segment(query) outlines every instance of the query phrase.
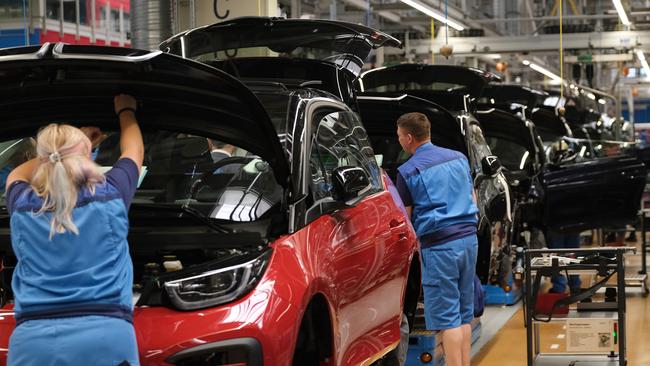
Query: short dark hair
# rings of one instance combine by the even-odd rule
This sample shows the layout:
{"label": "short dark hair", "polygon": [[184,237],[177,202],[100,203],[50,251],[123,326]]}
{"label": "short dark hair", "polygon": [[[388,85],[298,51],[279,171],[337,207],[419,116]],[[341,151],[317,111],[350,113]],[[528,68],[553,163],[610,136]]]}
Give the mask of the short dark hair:
{"label": "short dark hair", "polygon": [[421,113],[415,112],[403,114],[397,121],[397,127],[401,128],[414,137],[417,141],[421,141],[430,138],[431,123],[425,115]]}

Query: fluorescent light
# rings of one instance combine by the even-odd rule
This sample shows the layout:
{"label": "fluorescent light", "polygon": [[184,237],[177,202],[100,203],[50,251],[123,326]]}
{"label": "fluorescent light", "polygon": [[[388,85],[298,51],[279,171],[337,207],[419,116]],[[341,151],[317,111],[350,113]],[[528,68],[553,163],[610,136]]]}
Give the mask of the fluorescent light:
{"label": "fluorescent light", "polygon": [[545,75],[553,80],[557,82],[561,82],[562,80],[559,76],[544,68],[536,64],[532,63],[529,62],[529,66],[534,70],[540,73]]}
{"label": "fluorescent light", "polygon": [[645,53],[641,50],[637,50],[636,53],[639,60],[647,76],[650,76],[650,66],[649,66],[644,54]]}
{"label": "fluorescent light", "polygon": [[459,31],[465,30],[464,26],[450,19],[445,19],[444,15],[434,10],[428,6],[418,1],[414,0],[400,0],[404,3],[412,7],[433,18],[443,23],[443,24],[447,24],[451,27]]}
{"label": "fluorescent light", "polygon": [[631,24],[626,14],[622,4],[620,0],[612,0],[615,7],[621,20],[622,24],[628,26]]}

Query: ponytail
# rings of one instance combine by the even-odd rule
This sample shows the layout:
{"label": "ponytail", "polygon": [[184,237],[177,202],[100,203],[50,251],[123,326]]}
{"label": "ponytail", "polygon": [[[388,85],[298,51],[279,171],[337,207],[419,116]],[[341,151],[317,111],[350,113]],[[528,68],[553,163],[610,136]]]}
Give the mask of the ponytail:
{"label": "ponytail", "polygon": [[37,140],[37,153],[42,162],[36,171],[32,183],[35,191],[43,200],[43,204],[37,214],[51,212],[52,216],[50,224],[50,239],[57,233],[71,232],[75,234],[79,233],[78,229],[72,219],[72,212],[77,203],[77,196],[80,188],[86,185],[94,195],[95,185],[105,179],[95,163],[90,159],[91,143],[87,136],[79,129],[69,125],[50,124],[38,133]]}

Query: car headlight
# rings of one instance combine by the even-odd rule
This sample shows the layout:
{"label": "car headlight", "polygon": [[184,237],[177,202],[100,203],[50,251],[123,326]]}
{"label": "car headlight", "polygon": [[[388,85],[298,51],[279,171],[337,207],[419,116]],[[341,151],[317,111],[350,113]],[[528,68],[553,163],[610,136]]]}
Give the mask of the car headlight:
{"label": "car headlight", "polygon": [[194,310],[214,306],[232,301],[244,295],[260,281],[271,255],[270,250],[260,256],[248,262],[233,266],[208,271],[189,277],[168,281],[163,284],[172,304],[180,310]]}

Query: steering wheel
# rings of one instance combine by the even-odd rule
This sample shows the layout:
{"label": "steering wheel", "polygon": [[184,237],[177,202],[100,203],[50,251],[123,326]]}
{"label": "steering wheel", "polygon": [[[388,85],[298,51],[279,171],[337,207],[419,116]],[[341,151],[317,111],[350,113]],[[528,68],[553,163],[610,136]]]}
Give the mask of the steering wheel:
{"label": "steering wheel", "polygon": [[190,197],[195,198],[196,194],[204,187],[210,185],[210,177],[214,176],[215,172],[219,169],[225,166],[233,164],[240,164],[243,166],[259,158],[250,156],[243,157],[234,156],[236,157],[227,157],[216,162],[211,165],[200,172],[200,176],[197,180],[192,183],[190,190]]}

